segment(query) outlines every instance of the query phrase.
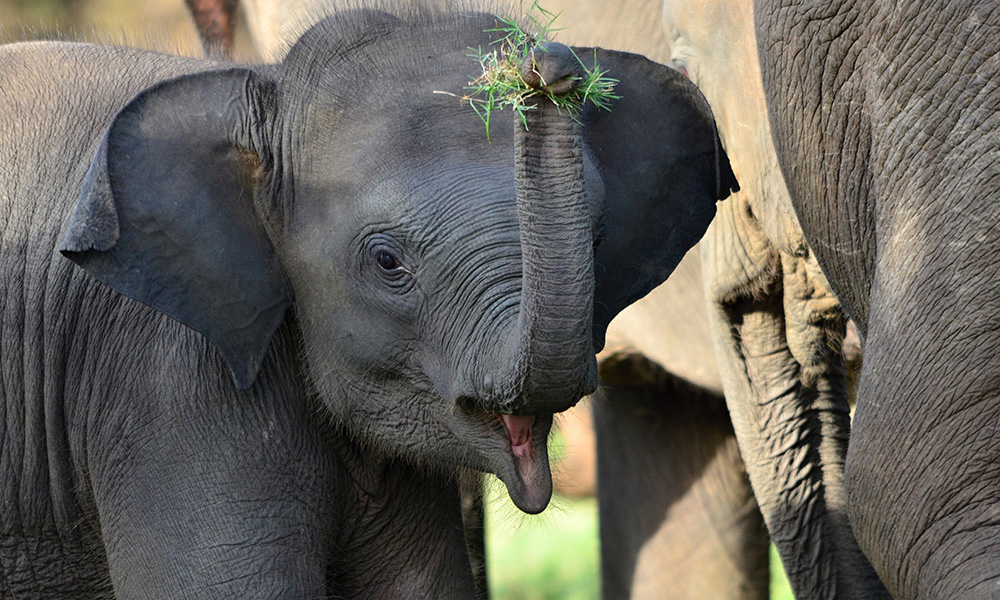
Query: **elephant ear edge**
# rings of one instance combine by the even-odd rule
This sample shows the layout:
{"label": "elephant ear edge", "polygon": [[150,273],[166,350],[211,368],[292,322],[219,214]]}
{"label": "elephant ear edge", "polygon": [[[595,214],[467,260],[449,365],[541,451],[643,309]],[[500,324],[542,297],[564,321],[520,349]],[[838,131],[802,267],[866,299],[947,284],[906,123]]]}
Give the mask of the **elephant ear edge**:
{"label": "elephant ear edge", "polygon": [[114,117],[87,172],[77,205],[59,249],[67,257],[104,284],[171,317],[206,336],[221,353],[239,390],[252,386],[275,333],[291,301],[283,273],[270,240],[254,206],[258,176],[271,162],[263,142],[269,119],[266,106],[274,107],[272,86],[248,69],[201,72],[163,81],[139,93]]}
{"label": "elephant ear edge", "polygon": [[715,214],[715,204],[740,188],[721,142],[709,104],[693,83],[677,71],[636,54],[593,48],[574,49],[587,68],[600,68],[619,81],[614,92],[621,97],[606,110],[587,104],[583,111],[584,140],[599,169],[605,189],[604,228],[601,243],[595,253],[594,346],[597,351],[603,348],[608,325],[618,313],[665,281],[689,249],[701,239]]}

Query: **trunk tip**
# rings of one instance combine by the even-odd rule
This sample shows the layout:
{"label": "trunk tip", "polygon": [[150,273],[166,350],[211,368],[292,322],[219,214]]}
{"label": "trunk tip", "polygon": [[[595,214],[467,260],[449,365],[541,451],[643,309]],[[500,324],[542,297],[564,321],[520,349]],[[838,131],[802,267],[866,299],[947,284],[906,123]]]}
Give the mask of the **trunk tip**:
{"label": "trunk tip", "polygon": [[521,75],[526,84],[530,87],[557,96],[563,96],[574,91],[585,78],[587,74],[585,69],[571,49],[566,45],[555,42],[550,42],[532,49],[521,65]]}

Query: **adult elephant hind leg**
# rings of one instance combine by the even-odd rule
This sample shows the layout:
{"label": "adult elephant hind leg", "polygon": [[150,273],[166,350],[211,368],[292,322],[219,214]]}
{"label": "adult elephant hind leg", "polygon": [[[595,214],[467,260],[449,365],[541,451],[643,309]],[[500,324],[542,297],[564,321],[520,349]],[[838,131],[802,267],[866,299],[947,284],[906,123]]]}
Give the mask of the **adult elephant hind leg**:
{"label": "adult elephant hind leg", "polygon": [[620,598],[763,599],[768,597],[768,541],[766,531],[752,495],[722,396],[675,377],[641,355],[614,355],[601,363],[602,387],[595,396],[594,417],[598,443],[598,482],[602,556],[603,596],[606,600]]}
{"label": "adult elephant hind leg", "polygon": [[734,201],[722,211],[706,239],[703,265],[709,285],[710,318],[728,406],[757,501],[798,598],[865,598],[885,596],[885,592],[853,538],[844,505],[843,468],[850,425],[843,364],[836,353],[829,352],[843,335],[843,318],[830,318],[823,289],[798,257],[784,257],[774,249],[749,212]]}

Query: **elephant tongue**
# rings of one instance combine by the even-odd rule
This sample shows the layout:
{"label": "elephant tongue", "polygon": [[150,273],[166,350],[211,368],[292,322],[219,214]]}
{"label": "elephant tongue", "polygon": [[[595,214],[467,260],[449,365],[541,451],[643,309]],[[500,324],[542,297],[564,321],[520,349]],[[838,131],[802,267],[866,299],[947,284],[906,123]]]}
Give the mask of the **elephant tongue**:
{"label": "elephant tongue", "polygon": [[509,415],[500,415],[501,420],[506,428],[510,442],[512,451],[519,465],[519,471],[522,462],[530,455],[532,447],[531,440],[531,428],[535,420],[535,416]]}

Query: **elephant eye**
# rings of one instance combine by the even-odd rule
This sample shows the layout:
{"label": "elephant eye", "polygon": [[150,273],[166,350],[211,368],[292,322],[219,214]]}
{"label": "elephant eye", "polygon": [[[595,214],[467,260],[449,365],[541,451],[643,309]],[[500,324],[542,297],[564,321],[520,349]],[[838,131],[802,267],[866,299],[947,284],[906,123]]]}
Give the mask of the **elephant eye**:
{"label": "elephant eye", "polygon": [[376,256],[376,261],[379,267],[384,271],[393,271],[400,268],[402,265],[396,257],[388,251],[382,250]]}

